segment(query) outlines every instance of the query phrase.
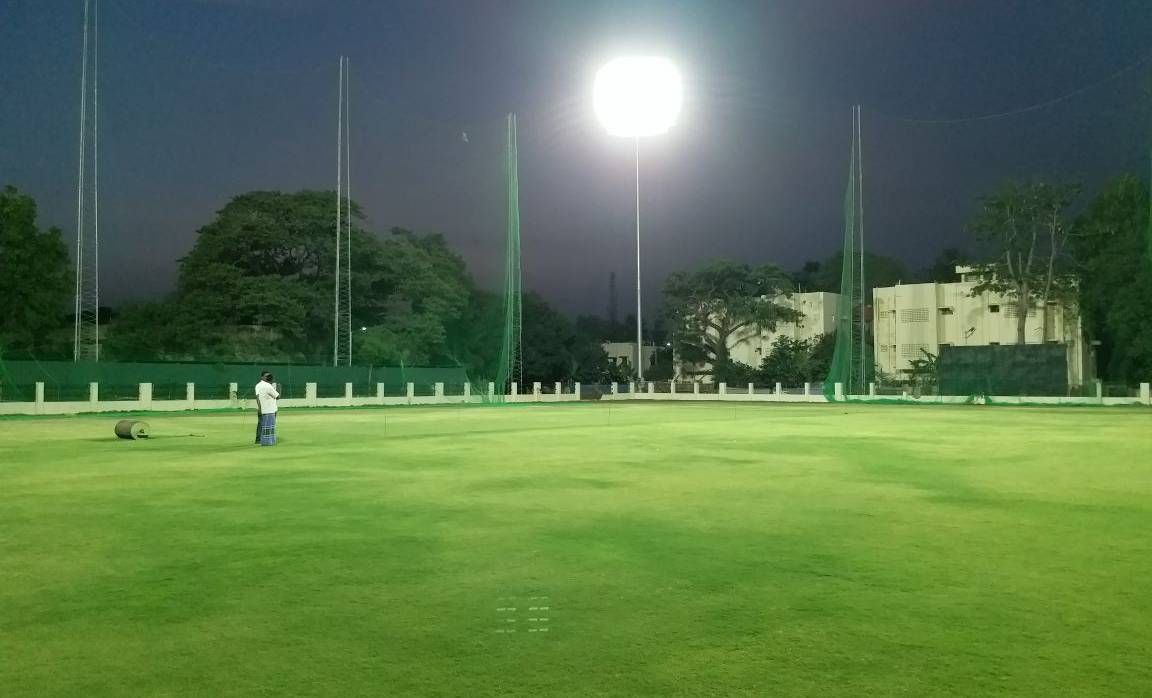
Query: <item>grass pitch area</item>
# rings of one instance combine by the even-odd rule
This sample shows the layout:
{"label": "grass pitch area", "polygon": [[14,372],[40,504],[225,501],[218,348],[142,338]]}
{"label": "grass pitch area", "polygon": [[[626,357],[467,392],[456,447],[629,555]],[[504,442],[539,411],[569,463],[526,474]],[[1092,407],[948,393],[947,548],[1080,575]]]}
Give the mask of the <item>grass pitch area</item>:
{"label": "grass pitch area", "polygon": [[1143,695],[1152,681],[1152,410],[604,403],[572,405],[283,412],[278,447],[254,448],[254,415],[148,416],[154,438],[140,442],[116,441],[111,417],[0,420],[0,695],[521,695]]}

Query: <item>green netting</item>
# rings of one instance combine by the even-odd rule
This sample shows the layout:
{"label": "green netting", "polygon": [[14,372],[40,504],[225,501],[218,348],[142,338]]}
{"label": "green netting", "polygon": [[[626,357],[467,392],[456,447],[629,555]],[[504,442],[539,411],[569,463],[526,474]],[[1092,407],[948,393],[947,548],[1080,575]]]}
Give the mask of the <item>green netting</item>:
{"label": "green netting", "polygon": [[[840,295],[837,304],[835,319],[835,345],[833,357],[823,388],[824,395],[829,401],[843,400],[848,396],[865,394],[871,361],[866,346],[866,301],[864,289],[862,192],[862,161],[859,108],[854,108],[849,173],[844,202],[844,232]],[[837,385],[843,391],[837,395]]]}
{"label": "green netting", "polygon": [[505,161],[506,187],[506,220],[505,273],[502,302],[503,320],[500,351],[494,381],[496,388],[495,394],[489,396],[485,392],[485,403],[504,404],[512,382],[518,382],[520,391],[524,392],[521,345],[522,321],[522,290],[520,242],[520,222],[518,176],[517,120],[515,114],[508,114],[507,119],[507,139]]}

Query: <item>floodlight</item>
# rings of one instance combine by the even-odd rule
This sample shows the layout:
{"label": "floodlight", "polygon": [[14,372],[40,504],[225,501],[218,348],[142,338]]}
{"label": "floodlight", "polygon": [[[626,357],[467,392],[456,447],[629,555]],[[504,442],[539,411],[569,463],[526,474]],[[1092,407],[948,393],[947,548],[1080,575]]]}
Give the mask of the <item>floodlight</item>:
{"label": "floodlight", "polygon": [[674,123],[680,111],[683,95],[680,74],[671,61],[660,57],[619,57],[600,68],[595,78],[593,92],[596,115],[611,135],[634,138],[657,135],[666,132]]}

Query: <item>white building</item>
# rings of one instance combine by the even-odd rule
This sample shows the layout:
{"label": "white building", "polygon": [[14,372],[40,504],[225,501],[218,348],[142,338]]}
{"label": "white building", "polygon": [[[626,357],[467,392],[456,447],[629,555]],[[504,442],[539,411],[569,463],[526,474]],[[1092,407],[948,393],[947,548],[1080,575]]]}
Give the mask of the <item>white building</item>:
{"label": "white building", "polygon": [[[1013,300],[1001,294],[987,292],[973,296],[971,291],[978,285],[980,274],[972,268],[957,266],[956,271],[960,278],[958,282],[912,284],[874,289],[873,298],[876,366],[878,371],[898,379],[910,372],[912,360],[924,358],[924,352],[939,356],[940,346],[983,346],[999,344],[1017,344],[1017,306]],[[1068,349],[1069,386],[1082,386],[1085,376],[1086,356],[1080,317],[1073,306],[1049,302],[1041,317],[1038,307],[1028,311],[1025,344],[1053,343],[1066,345]]]}
{"label": "white building", "polygon": [[[774,330],[760,329],[753,326],[729,339],[730,358],[753,367],[759,367],[763,359],[771,353],[773,343],[782,336],[798,340],[814,340],[824,334],[834,332],[839,294],[824,292],[795,293],[788,297],[777,297],[774,302],[801,311],[802,317],[798,322],[779,322]],[[691,366],[677,364],[677,375],[692,373],[692,369],[706,368],[707,366]],[[702,380],[709,381],[711,376],[702,376]]]}
{"label": "white building", "polygon": [[[636,342],[604,342],[601,346],[607,355],[610,363],[617,366],[626,366],[631,370],[636,360]],[[656,347],[646,343],[642,349],[642,355],[646,371],[654,366],[656,357]]]}

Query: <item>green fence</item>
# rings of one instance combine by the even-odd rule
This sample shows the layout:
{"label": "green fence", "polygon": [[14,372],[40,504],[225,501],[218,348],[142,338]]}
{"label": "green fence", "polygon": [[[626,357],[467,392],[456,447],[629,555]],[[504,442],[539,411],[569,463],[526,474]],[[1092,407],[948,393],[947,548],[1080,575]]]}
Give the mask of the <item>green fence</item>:
{"label": "green fence", "polygon": [[0,362],[0,402],[32,402],[35,398],[35,383],[45,383],[45,401],[88,401],[90,383],[98,383],[100,401],[137,400],[139,383],[152,383],[154,400],[185,399],[187,383],[195,383],[196,399],[227,399],[229,383],[237,383],[242,396],[248,395],[264,369],[273,372],[285,398],[304,398],[306,383],[316,383],[318,397],[339,397],[344,395],[345,383],[352,383],[356,396],[375,395],[377,383],[384,383],[386,396],[406,395],[406,383],[429,387],[438,382],[458,385],[468,381],[464,368],[410,367],[339,367],[304,365],[264,365],[209,363],[123,363],[13,360]]}

